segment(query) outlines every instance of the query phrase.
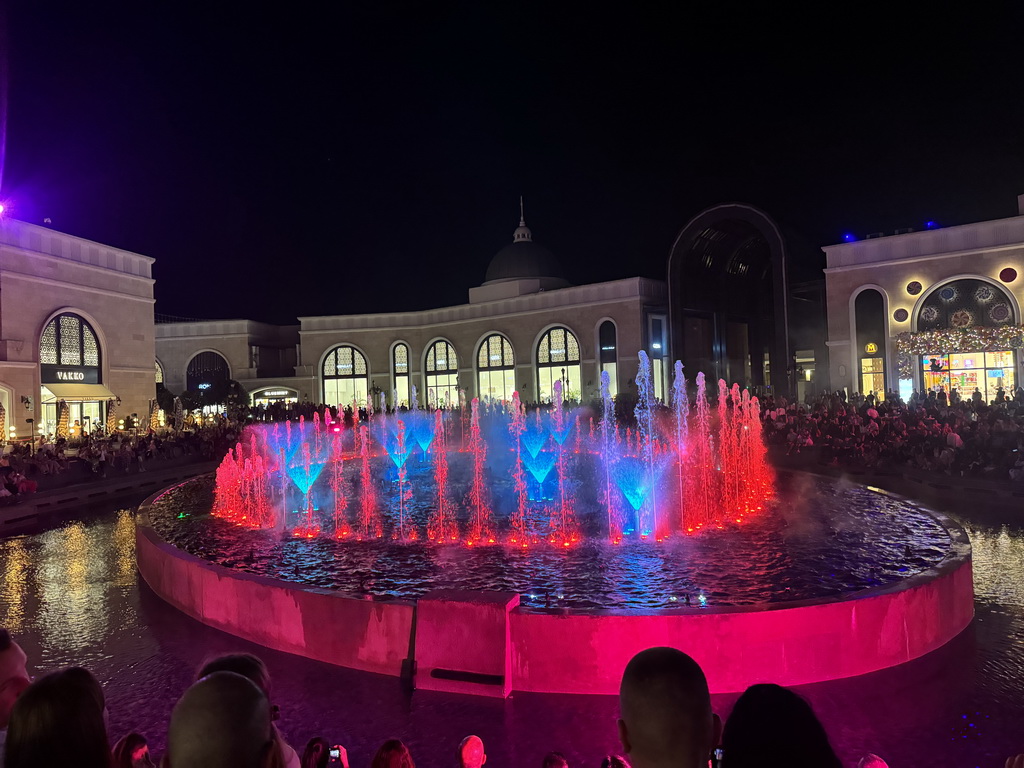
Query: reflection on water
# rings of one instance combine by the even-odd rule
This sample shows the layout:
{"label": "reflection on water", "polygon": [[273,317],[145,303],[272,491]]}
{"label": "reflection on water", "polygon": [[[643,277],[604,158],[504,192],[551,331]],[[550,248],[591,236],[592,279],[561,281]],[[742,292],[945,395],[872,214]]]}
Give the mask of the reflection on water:
{"label": "reflection on water", "polygon": [[[595,768],[603,754],[619,751],[614,732],[615,698],[518,694],[506,701],[420,692],[406,694],[397,680],[340,669],[256,647],[191,621],[136,584],[133,527],[130,512],[110,512],[40,533],[0,540],[0,616],[26,649],[35,673],[79,662],[96,672],[107,691],[114,739],[137,728],[161,751],[170,710],[192,673],[209,654],[241,649],[257,652],[267,660],[274,677],[275,698],[282,711],[281,729],[296,746],[317,733],[348,747],[354,767],[368,764],[375,748],[389,736],[408,742],[419,765],[448,765],[455,746],[469,732],[483,736],[492,765],[539,765],[546,751],[563,750],[575,767]],[[1000,766],[1007,756],[1024,748],[1020,725],[1024,720],[1024,535],[1019,524],[973,522],[967,525],[974,545],[977,616],[971,628],[946,646],[910,664],[860,677],[800,687],[820,714],[846,765],[854,765],[868,750],[881,754],[894,766]],[[434,553],[431,568],[458,569],[465,552],[441,550]],[[628,572],[610,569],[602,579],[628,591]],[[736,696],[715,696],[715,710],[726,715]],[[652,552],[644,567],[663,568],[664,558]],[[496,573],[508,563],[495,563]]]}

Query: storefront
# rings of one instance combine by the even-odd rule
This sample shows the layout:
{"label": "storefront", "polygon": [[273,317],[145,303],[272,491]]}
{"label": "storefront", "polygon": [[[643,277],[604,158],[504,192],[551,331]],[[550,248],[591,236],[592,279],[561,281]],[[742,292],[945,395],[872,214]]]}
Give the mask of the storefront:
{"label": "storefront", "polygon": [[108,402],[117,396],[102,384],[101,349],[95,332],[86,320],[74,313],[63,313],[52,319],[46,326],[40,339],[40,401],[42,409],[42,422],[35,431],[55,435],[60,417],[60,401],[66,402],[69,410],[68,419],[69,434],[74,437],[104,429]]}
{"label": "storefront", "polygon": [[265,389],[252,393],[252,401],[254,406],[268,406],[276,403],[285,404],[294,403],[298,402],[298,394],[295,390],[284,388],[277,388],[273,389]]}
{"label": "storefront", "polygon": [[939,353],[922,355],[921,360],[924,390],[938,391],[944,390],[948,395],[955,387],[963,399],[969,399],[977,389],[986,402],[992,402],[1000,390],[1010,395],[1016,387],[1016,367],[1015,354],[1011,349],[1002,351],[943,354]]}

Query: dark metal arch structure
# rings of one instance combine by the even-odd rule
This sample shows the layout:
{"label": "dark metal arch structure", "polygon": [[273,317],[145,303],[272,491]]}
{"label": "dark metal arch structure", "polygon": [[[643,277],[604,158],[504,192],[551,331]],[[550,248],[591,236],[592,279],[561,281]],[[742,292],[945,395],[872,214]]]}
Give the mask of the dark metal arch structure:
{"label": "dark metal arch structure", "polygon": [[[668,277],[672,358],[682,360],[691,383],[701,370],[710,381],[720,379],[759,387],[770,384],[774,392],[787,393],[792,389],[790,380],[792,356],[789,334],[789,280],[787,272],[788,248],[780,226],[768,214],[749,204],[730,203],[713,206],[694,216],[682,229],[670,251]],[[769,381],[764,380],[763,354],[769,357]]]}

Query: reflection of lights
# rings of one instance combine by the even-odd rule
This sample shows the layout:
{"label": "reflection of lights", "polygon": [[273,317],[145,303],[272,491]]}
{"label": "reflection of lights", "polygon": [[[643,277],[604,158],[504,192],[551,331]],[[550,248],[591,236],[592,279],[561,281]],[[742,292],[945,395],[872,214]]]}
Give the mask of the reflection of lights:
{"label": "reflection of lights", "polygon": [[708,602],[707,597],[701,592],[698,596],[698,600],[700,607],[706,607]]}
{"label": "reflection of lights", "polygon": [[30,559],[21,539],[6,541],[3,550],[3,581],[0,587],[0,598],[3,602],[2,626],[13,632],[21,631],[23,618],[23,606],[26,596],[27,576]]}

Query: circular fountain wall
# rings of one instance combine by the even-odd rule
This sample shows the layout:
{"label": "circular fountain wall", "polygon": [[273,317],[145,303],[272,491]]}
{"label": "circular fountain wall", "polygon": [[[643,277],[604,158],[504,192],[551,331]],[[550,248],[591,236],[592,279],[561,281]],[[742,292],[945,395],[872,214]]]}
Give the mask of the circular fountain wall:
{"label": "circular fountain wall", "polygon": [[[973,614],[969,543],[956,525],[905,500],[875,491],[804,475],[785,475],[773,484],[760,444],[742,430],[756,423],[756,403],[737,394],[715,414],[663,414],[635,432],[593,425],[587,413],[504,416],[494,412],[491,426],[475,405],[461,421],[423,413],[386,419],[358,432],[324,424],[266,428],[227,459],[219,475],[172,488],[145,505],[138,529],[140,571],[159,595],[204,622],[271,647],[373,672],[414,674],[417,687],[501,695],[515,690],[614,694],[626,660],[645,646],[668,644],[683,648],[703,665],[714,691],[740,690],[758,680],[794,684],[859,674],[908,661],[943,644],[967,626]],[[533,463],[522,459],[531,439],[540,443]],[[429,439],[415,430],[431,423]]]}

